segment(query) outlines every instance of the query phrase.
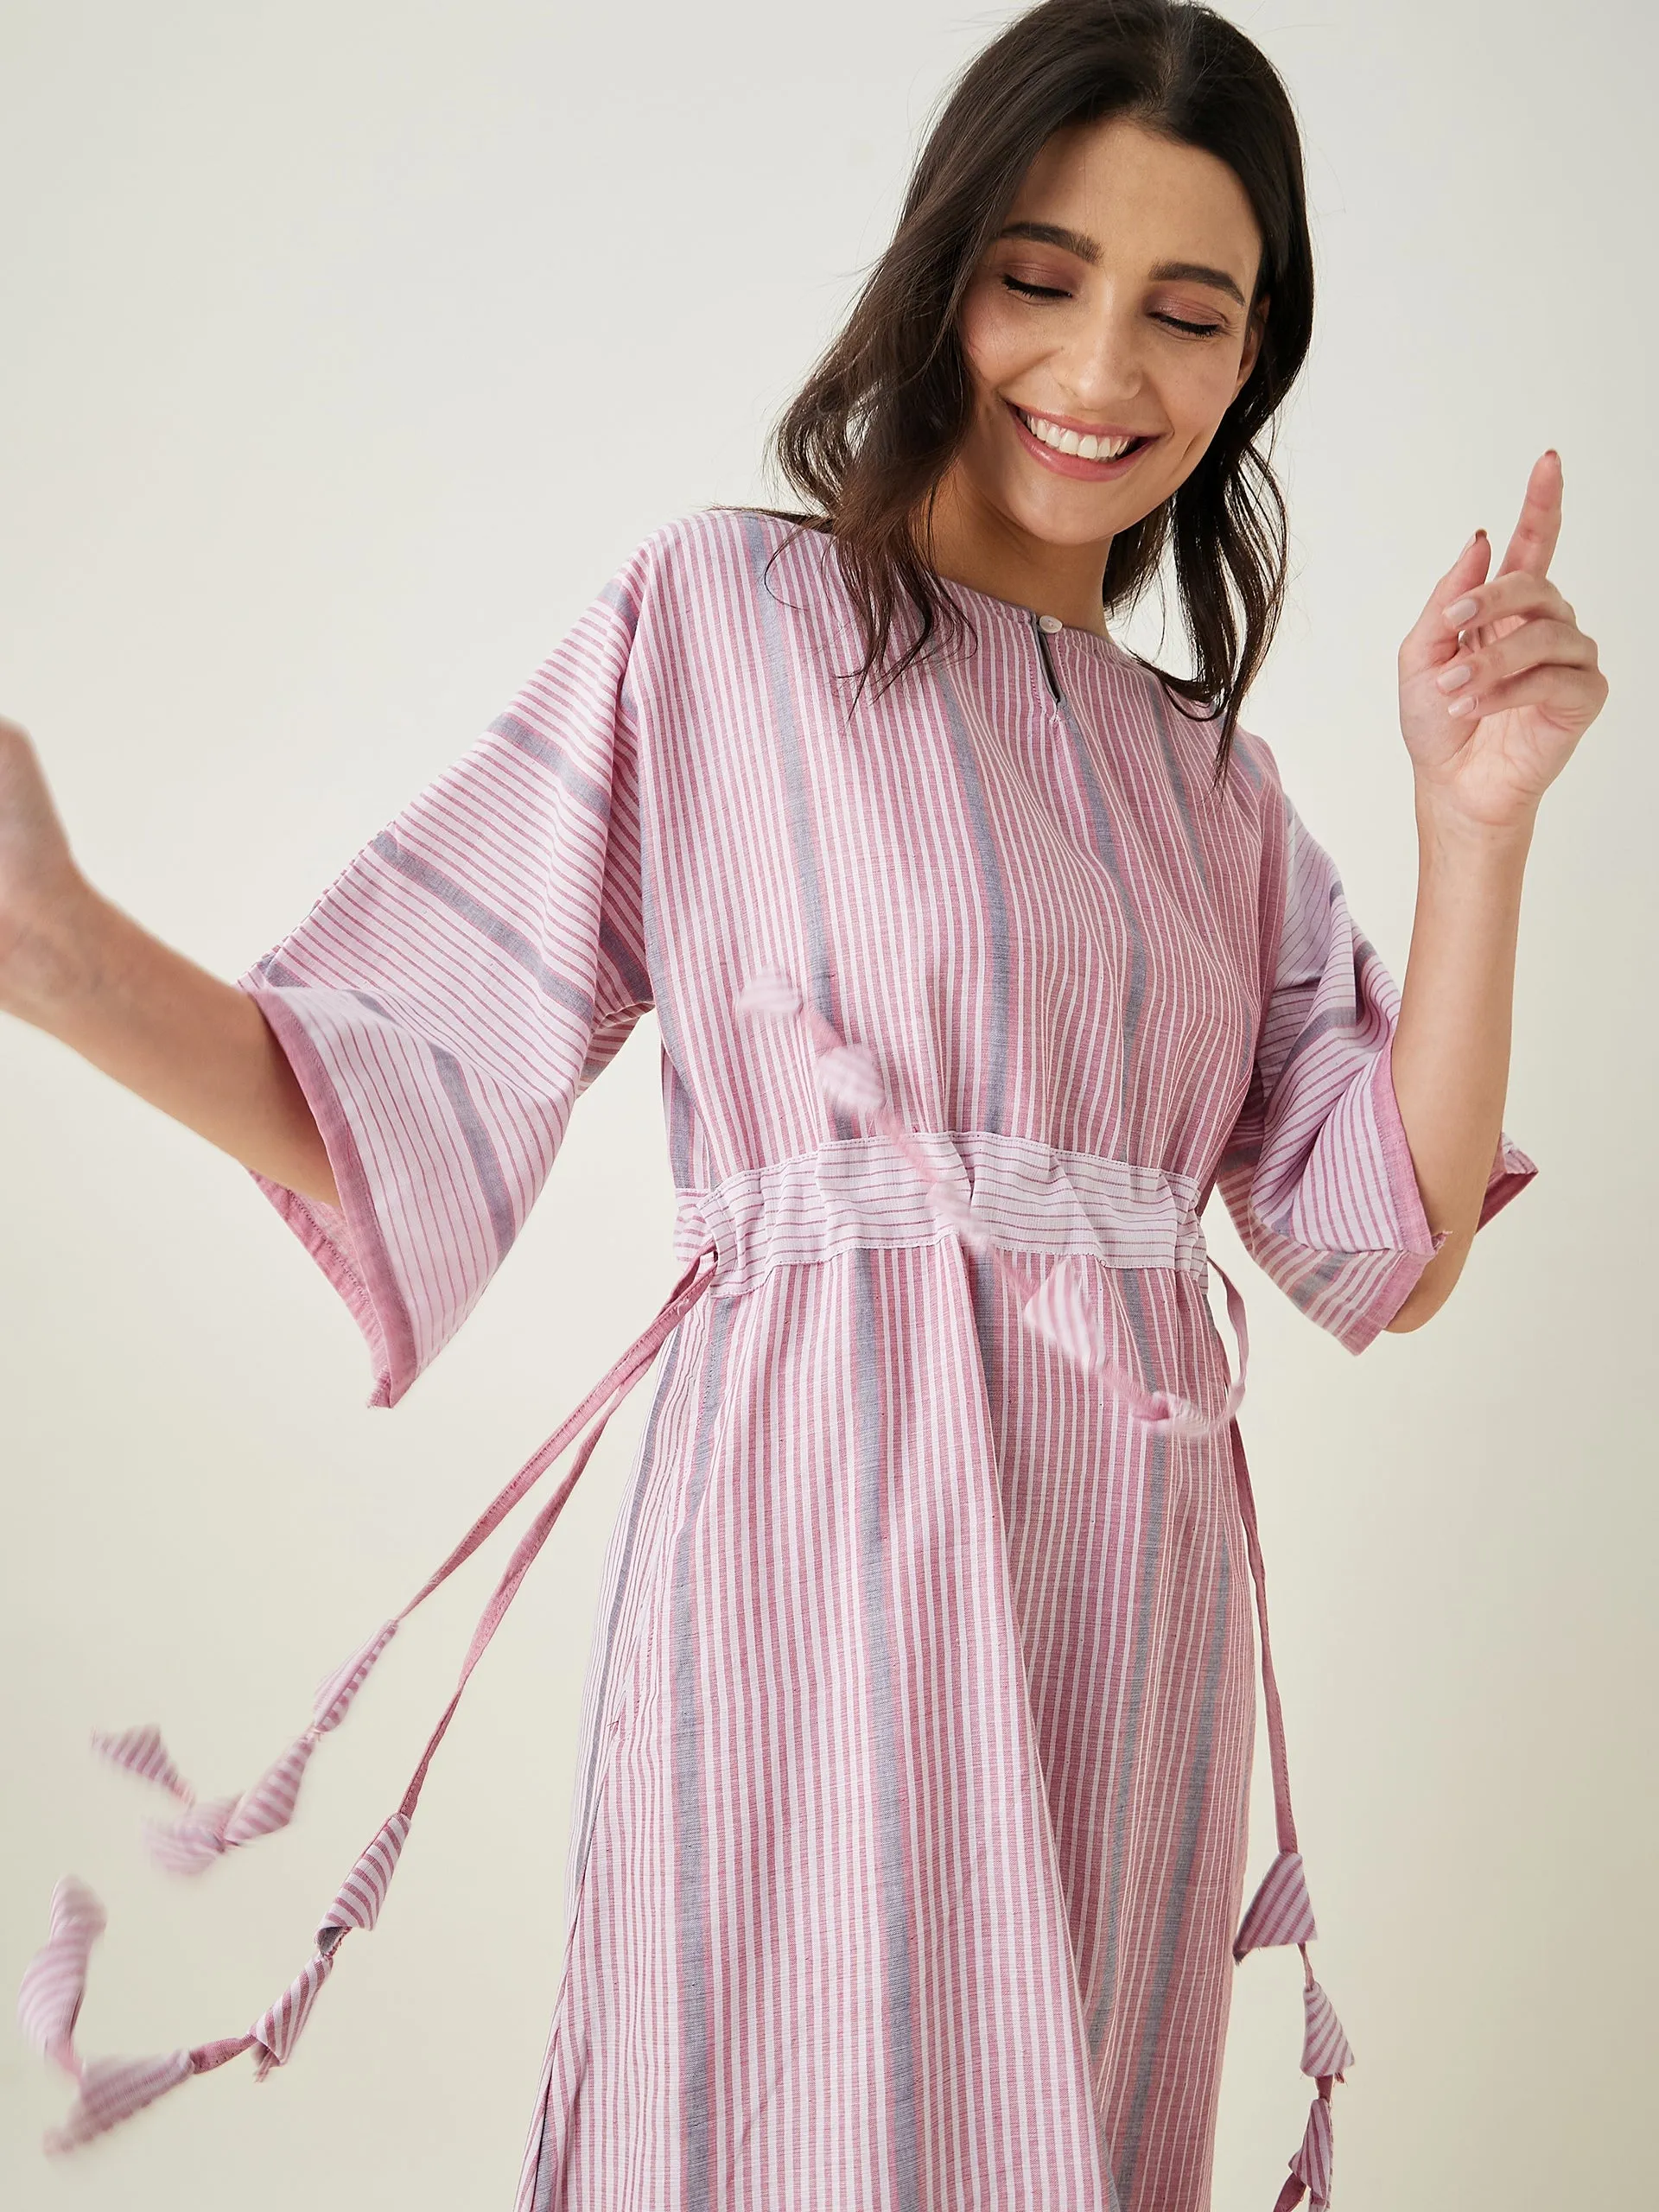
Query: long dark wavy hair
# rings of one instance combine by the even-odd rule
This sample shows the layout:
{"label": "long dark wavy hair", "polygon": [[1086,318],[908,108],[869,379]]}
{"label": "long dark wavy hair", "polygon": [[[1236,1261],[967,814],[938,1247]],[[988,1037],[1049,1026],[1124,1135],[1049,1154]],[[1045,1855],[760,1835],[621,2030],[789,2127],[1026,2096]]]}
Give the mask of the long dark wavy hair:
{"label": "long dark wavy hair", "polygon": [[[1223,778],[1242,701],[1262,663],[1283,606],[1287,538],[1285,501],[1256,435],[1273,421],[1306,355],[1312,331],[1313,276],[1300,136],[1287,88],[1270,62],[1239,29],[1208,7],[1168,0],[1045,0],[1005,29],[963,72],[939,110],[914,168],[894,234],[837,335],[772,430],[767,459],[810,507],[765,511],[830,535],[864,634],[857,692],[876,670],[878,691],[972,626],[925,558],[916,531],[971,423],[974,390],[956,325],[963,298],[1040,147],[1064,125],[1119,116],[1220,158],[1241,181],[1264,245],[1252,308],[1269,296],[1265,330],[1254,369],[1198,464],[1167,501],[1112,539],[1103,582],[1104,610],[1131,605],[1160,570],[1168,543],[1196,674],[1189,678],[1152,669],[1174,702],[1219,723],[1215,774]],[[895,660],[891,650],[901,627],[913,632]]]}

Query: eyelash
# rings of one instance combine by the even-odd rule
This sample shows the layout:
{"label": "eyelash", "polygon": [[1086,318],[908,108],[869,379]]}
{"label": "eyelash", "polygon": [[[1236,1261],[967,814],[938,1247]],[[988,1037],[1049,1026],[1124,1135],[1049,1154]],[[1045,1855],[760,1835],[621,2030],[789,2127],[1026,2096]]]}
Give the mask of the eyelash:
{"label": "eyelash", "polygon": [[[1007,287],[1020,295],[1036,300],[1051,300],[1068,296],[1062,289],[1035,286],[1006,274],[1002,280]],[[1215,334],[1223,328],[1223,325],[1195,323],[1171,316],[1162,315],[1156,318],[1169,326],[1192,336],[1205,336]]]}

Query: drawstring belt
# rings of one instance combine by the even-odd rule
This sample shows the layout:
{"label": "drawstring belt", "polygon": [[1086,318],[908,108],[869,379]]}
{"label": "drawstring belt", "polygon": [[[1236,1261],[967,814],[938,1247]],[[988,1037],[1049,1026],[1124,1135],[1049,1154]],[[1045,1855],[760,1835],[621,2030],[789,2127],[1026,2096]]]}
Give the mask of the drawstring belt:
{"label": "drawstring belt", "polygon": [[[531,1520],[476,1626],[454,1691],[428,1741],[397,1808],[378,1829],[321,1920],[313,1955],[294,1981],[245,2033],[141,2061],[81,2058],[73,2042],[92,1945],[106,1924],[102,1905],[83,1882],[66,1876],[52,1895],[48,1940],[23,1974],[18,2015],[29,2042],[75,2080],[79,2094],[62,2126],[46,2136],[48,2152],[65,2152],[101,2134],[194,2075],[211,2071],[251,2048],[257,2052],[257,2079],[288,2062],[346,1933],[375,1926],[432,1761],[470,1676],[586,1466],[609,1418],[669,1335],[714,1283],[712,1238],[692,1259],[653,1319],[480,1515],[416,1594],[318,1688],[310,1726],[251,1787],[239,1796],[203,1802],[183,1779],[154,1726],[92,1738],[103,1756],[170,1793],[185,1809],[170,1827],[145,1824],[150,1850],[170,1872],[199,1873],[215,1858],[288,1825],[315,1745],[340,1725],[397,1628],[483,1543],[594,1415],[564,1480]],[[1206,1414],[1190,1400],[1143,1386],[1105,1359],[1074,1271],[1058,1262],[1033,1289],[893,1111],[869,1049],[846,1042],[785,976],[769,972],[753,976],[734,1002],[741,1015],[777,1020],[798,1019],[808,1034],[818,1088],[830,1103],[868,1118],[924,1179],[936,1216],[982,1253],[1019,1300],[1021,1321],[1104,1385],[1149,1427],[1199,1438],[1230,1429],[1236,1489],[1255,1589],[1279,1853],[1244,1916],[1232,1949],[1236,1961],[1258,1948],[1294,1943],[1303,1954],[1306,2027],[1302,2067],[1318,2086],[1306,2131],[1274,2212],[1290,2212],[1311,2192],[1312,2212],[1327,2212],[1332,2160],[1331,2088],[1352,2063],[1352,2051],[1306,1958],[1316,1932],[1292,1815],[1281,1710],[1270,1654],[1263,1565],[1246,1458],[1236,1417],[1244,1390],[1249,1348],[1243,1299],[1218,1265],[1239,1353],[1237,1371],[1219,1408]]]}

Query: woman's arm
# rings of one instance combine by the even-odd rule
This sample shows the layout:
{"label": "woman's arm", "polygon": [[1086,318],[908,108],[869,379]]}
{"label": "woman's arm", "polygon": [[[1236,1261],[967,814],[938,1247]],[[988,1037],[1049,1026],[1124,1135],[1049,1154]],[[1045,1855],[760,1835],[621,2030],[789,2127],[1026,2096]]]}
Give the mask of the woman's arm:
{"label": "woman's arm", "polygon": [[288,1061],[252,998],[166,946],[95,891],[77,868],[29,739],[18,726],[0,719],[0,1009],[54,1036],[120,1083],[252,1169],[310,1198],[339,1203],[323,1139]]}
{"label": "woman's arm", "polygon": [[1419,885],[1412,939],[1392,1052],[1394,1086],[1427,1219],[1446,1239],[1388,1327],[1408,1332],[1430,1318],[1452,1292],[1471,1248],[1501,1135],[1509,1069],[1515,963],[1522,886],[1532,825],[1489,836],[1434,813],[1419,797]]}
{"label": "woman's arm", "polygon": [[1579,629],[1573,610],[1547,575],[1561,523],[1561,462],[1552,450],[1534,464],[1517,527],[1497,575],[1484,582],[1491,542],[1479,531],[1441,582],[1400,650],[1401,724],[1414,769],[1421,870],[1414,931],[1391,1058],[1395,1093],[1429,1226],[1446,1239],[1388,1326],[1405,1332],[1430,1318],[1451,1292],[1469,1252],[1500,1137],[1510,1054],[1514,969],[1522,878],[1538,804],[1608,696],[1593,642]]}

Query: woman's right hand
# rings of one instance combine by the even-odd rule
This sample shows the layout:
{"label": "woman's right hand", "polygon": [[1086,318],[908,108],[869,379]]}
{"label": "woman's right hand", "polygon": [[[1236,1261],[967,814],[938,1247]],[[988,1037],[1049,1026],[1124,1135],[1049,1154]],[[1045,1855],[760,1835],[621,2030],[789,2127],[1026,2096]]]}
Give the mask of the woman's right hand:
{"label": "woman's right hand", "polygon": [[95,890],[78,869],[32,742],[22,728],[0,716],[0,1009],[47,1032],[119,1082],[257,1172],[298,1192],[337,1205],[338,1196],[328,1154],[304,1093],[257,1005],[239,986],[217,979],[156,938]]}
{"label": "woman's right hand", "polygon": [[0,715],[0,1009],[21,1013],[48,982],[51,970],[61,963],[68,931],[79,902],[89,899],[89,887],[78,869],[34,746],[23,728]]}

